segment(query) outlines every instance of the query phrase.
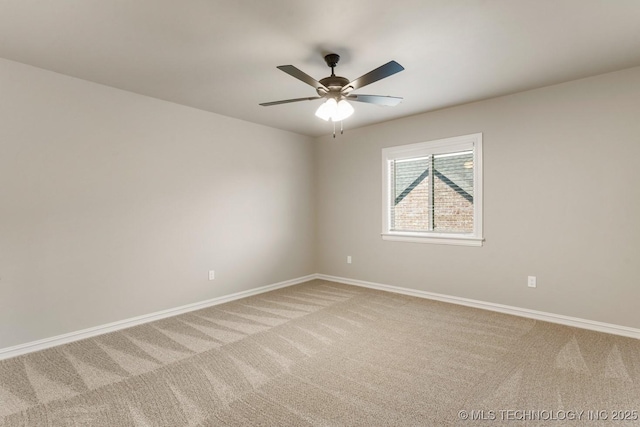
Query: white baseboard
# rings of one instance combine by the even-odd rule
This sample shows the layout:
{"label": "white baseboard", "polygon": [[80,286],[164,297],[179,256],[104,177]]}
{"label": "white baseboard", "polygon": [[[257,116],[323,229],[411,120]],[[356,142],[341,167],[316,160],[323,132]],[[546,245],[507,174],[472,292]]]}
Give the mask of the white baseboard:
{"label": "white baseboard", "polygon": [[24,354],[107,333],[123,329],[188,312],[224,303],[273,290],[298,284],[318,278],[316,273],[311,275],[305,276],[232,294],[178,307],[98,326],[48,338],[2,349],[0,347],[0,360],[11,358]]}
{"label": "white baseboard", "polygon": [[321,274],[316,274],[316,278],[329,281],[375,289],[456,304],[524,317],[569,326],[633,338],[640,339],[640,329],[561,315],[505,305],[447,295],[383,284]]}
{"label": "white baseboard", "polygon": [[294,285],[317,279],[380,290],[439,301],[477,308],[575,327],[633,338],[640,339],[640,329],[561,315],[505,305],[412,289],[377,283],[322,274],[309,275],[269,285],[174,308],[69,333],[6,348],[0,348],[0,360],[6,359],[32,352],[115,331],[196,310],[228,302],[277,289]]}

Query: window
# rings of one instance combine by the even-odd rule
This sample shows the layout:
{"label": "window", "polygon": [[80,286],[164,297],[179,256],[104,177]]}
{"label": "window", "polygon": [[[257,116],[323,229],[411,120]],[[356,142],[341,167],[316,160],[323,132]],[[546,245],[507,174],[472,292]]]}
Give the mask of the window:
{"label": "window", "polygon": [[382,150],[383,168],[383,225],[382,238],[386,240],[395,240],[425,243],[436,243],[475,246],[482,246],[482,134],[475,134],[408,145],[386,148]]}

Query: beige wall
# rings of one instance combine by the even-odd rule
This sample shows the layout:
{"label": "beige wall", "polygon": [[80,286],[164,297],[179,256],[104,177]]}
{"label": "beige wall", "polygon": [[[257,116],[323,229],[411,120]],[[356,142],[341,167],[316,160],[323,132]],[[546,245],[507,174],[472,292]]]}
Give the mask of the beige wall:
{"label": "beige wall", "polygon": [[[0,348],[36,340],[203,300],[314,273],[313,141],[309,138],[133,94],[0,59]],[[216,281],[207,281],[207,270],[216,269]]]}
{"label": "beige wall", "polygon": [[[0,59],[0,349],[11,346],[257,287],[317,272],[527,308],[639,328],[640,272],[640,191],[637,161],[640,157],[640,67],[619,72],[384,123],[317,140],[125,92]],[[381,241],[381,148],[478,132],[484,133],[485,246],[480,248]],[[538,275],[538,289],[526,288],[526,275]],[[216,269],[217,279],[211,283],[206,278],[208,269]],[[353,256],[353,265],[346,264],[346,255]]]}
{"label": "beige wall", "polygon": [[[318,228],[318,265],[320,273],[416,289],[640,328],[640,265],[640,67],[402,119],[355,130],[348,129],[334,140],[331,136],[320,138],[316,145]],[[484,226],[486,242],[482,248],[381,241],[381,148],[467,134],[483,132],[484,160]],[[538,276],[538,289],[527,288],[527,275]],[[346,264],[346,255],[353,256],[353,264]],[[362,105],[361,109],[378,107]]]}

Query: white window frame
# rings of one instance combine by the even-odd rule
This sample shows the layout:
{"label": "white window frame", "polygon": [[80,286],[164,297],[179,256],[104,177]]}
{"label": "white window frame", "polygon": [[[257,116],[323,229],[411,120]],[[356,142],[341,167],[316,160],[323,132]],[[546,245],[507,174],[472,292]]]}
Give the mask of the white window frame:
{"label": "white window frame", "polygon": [[[382,149],[382,240],[397,241],[472,246],[482,246],[484,240],[482,227],[483,221],[482,214],[483,210],[482,155],[482,133],[467,135],[387,148]],[[474,215],[474,227],[472,233],[406,232],[394,231],[390,230],[391,187],[390,162],[396,160],[401,160],[463,151],[472,149],[474,153],[474,193],[473,197]]]}

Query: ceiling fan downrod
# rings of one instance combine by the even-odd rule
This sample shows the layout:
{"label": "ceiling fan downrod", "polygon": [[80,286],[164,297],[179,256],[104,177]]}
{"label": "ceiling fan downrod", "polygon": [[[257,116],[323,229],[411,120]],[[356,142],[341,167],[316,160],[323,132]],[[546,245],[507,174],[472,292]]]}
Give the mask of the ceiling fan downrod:
{"label": "ceiling fan downrod", "polygon": [[331,69],[331,77],[335,76],[334,69],[337,65],[339,61],[340,57],[338,54],[332,53],[333,54],[329,54],[325,55],[324,59],[327,64]]}
{"label": "ceiling fan downrod", "polygon": [[335,98],[337,102],[345,98],[344,94],[342,93],[343,89],[349,84],[349,80],[344,77],[336,76],[334,70],[338,63],[340,58],[338,54],[333,53],[325,56],[324,58],[326,63],[331,69],[331,76],[322,79],[318,82],[323,86],[316,88],[318,95],[323,96],[329,96]]}

